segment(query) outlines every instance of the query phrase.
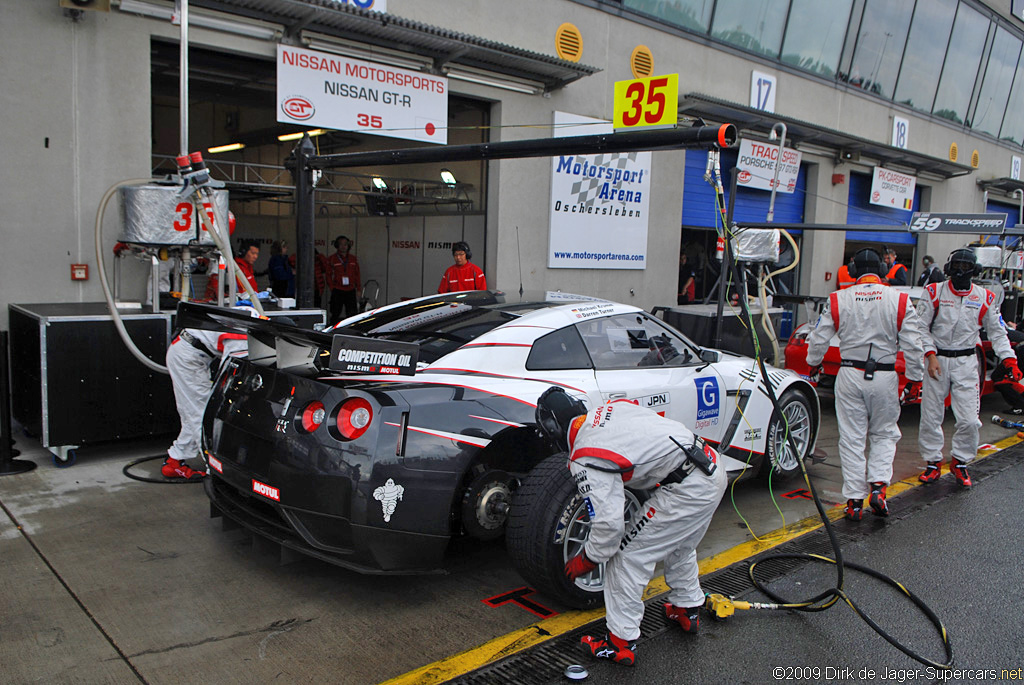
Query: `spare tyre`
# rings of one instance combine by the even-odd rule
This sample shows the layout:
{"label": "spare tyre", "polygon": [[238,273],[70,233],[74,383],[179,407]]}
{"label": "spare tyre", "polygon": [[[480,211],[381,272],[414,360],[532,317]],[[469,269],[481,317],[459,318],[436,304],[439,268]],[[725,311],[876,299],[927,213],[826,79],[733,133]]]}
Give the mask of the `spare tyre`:
{"label": "spare tyre", "polygon": [[[590,520],[584,499],[580,496],[567,466],[567,456],[563,453],[546,458],[527,474],[514,494],[506,532],[507,550],[518,571],[533,588],[571,607],[581,609],[593,608],[603,604],[604,564],[571,582],[564,577],[564,566],[568,560],[578,554],[589,536]],[[634,491],[626,490],[625,522],[629,522],[639,512],[641,500]]]}

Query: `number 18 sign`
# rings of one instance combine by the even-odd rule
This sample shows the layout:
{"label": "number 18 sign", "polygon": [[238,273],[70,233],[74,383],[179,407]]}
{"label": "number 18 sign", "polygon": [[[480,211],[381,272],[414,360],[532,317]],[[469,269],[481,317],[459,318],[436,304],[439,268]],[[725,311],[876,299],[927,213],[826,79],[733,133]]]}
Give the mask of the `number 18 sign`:
{"label": "number 18 sign", "polygon": [[660,76],[616,82],[614,86],[614,110],[613,125],[616,130],[658,127],[671,127],[678,123],[678,73]]}

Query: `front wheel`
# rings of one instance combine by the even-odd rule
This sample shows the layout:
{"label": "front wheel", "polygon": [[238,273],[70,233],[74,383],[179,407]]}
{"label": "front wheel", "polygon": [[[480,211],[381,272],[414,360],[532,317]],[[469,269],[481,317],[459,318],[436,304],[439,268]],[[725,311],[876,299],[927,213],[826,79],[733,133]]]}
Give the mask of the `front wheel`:
{"label": "front wheel", "polygon": [[[774,411],[768,429],[765,458],[759,471],[764,478],[785,477],[794,473],[799,469],[798,455],[805,460],[809,456],[815,433],[814,419],[810,400],[802,393],[795,389],[788,389],[778,401],[782,412]],[[791,442],[795,443],[796,453]]]}
{"label": "front wheel", "polygon": [[[506,545],[513,562],[520,574],[537,590],[571,607],[585,609],[603,604],[604,565],[570,583],[564,576],[564,567],[567,561],[578,554],[589,536],[591,524],[585,501],[579,494],[568,468],[566,454],[558,454],[543,460],[525,477],[514,495],[506,533]],[[638,514],[641,503],[640,498],[630,490],[626,490],[625,520],[627,524]]]}

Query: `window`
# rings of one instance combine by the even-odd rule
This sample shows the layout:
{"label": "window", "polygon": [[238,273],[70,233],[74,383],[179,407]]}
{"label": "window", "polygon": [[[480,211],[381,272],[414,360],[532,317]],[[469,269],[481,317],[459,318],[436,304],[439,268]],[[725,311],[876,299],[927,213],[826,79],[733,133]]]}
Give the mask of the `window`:
{"label": "window", "polygon": [[596,319],[576,325],[597,370],[608,369],[687,364],[695,359],[691,344],[653,318],[641,312]]}
{"label": "window", "polygon": [[593,368],[593,364],[576,328],[572,326],[549,333],[535,341],[526,362],[526,368],[531,371],[538,370],[579,369]]}
{"label": "window", "polygon": [[965,120],[973,88],[978,78],[978,70],[990,24],[988,19],[962,2],[957,12],[932,112],[936,115],[962,124]]}
{"label": "window", "polygon": [[718,3],[714,14],[711,33],[712,37],[737,46],[746,50],[776,58],[779,54],[782,36],[790,0],[732,0]]}
{"label": "window", "polygon": [[[1003,28],[997,27],[995,38],[986,69],[979,97],[971,124],[972,128],[995,135],[999,133],[1021,51],[1022,41]],[[1016,110],[1010,117],[1020,117],[1020,111]]]}
{"label": "window", "polygon": [[868,0],[857,36],[850,73],[845,79],[852,85],[887,98],[892,98],[914,8],[914,0]]}
{"label": "window", "polygon": [[829,2],[818,0],[793,0],[783,46],[781,60],[798,68],[829,77],[834,76],[837,68],[853,0],[833,0]]}
{"label": "window", "polygon": [[895,100],[921,110],[930,112],[956,10],[957,0],[930,0],[918,4],[914,13],[906,49],[895,92]]}
{"label": "window", "polygon": [[1008,104],[1005,110],[1004,120],[1000,133],[1001,138],[1015,143],[1019,145],[1024,143],[1024,116],[1020,116],[1024,109],[1024,75],[1018,74],[1015,80]]}
{"label": "window", "polygon": [[708,32],[714,0],[623,0],[623,6],[663,20],[667,23],[679,26],[705,34]]}

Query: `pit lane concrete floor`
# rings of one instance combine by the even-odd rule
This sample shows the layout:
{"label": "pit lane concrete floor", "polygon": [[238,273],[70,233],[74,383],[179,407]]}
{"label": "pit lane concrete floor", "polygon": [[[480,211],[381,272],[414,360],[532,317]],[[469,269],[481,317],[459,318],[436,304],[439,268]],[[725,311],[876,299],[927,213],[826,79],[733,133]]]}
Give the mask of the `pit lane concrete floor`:
{"label": "pit lane concrete floor", "polygon": [[[208,503],[199,485],[151,485],[124,478],[120,469],[131,460],[162,451],[165,441],[82,448],[76,465],[58,470],[43,447],[19,435],[20,457],[40,464],[33,472],[0,478],[0,661],[4,683],[265,683],[374,683],[393,678],[400,682],[424,682],[422,667],[440,662],[432,682],[459,674],[518,649],[526,635],[545,632],[534,615],[511,603],[492,608],[481,601],[524,586],[500,543],[455,542],[452,546],[445,575],[414,577],[362,576],[306,558],[282,567],[276,554],[239,531],[222,532],[218,519],[208,519]],[[781,517],[759,483],[740,483],[735,490],[736,506],[767,546],[780,537]],[[822,496],[830,505],[840,502],[835,420],[830,399],[822,400],[823,423],[817,446],[829,456],[809,469]],[[752,538],[726,496],[699,553],[728,559],[732,547]],[[914,478],[920,469],[916,448],[917,409],[908,408],[900,422],[904,433],[897,458],[895,478]],[[531,598],[560,615],[543,624],[569,630],[592,619],[539,594]],[[799,497],[776,499],[791,533],[813,511],[812,503]],[[981,441],[994,442],[1015,434],[985,422]],[[773,484],[777,496],[805,488],[800,478]],[[982,417],[1004,410],[1001,399],[984,399]]]}

